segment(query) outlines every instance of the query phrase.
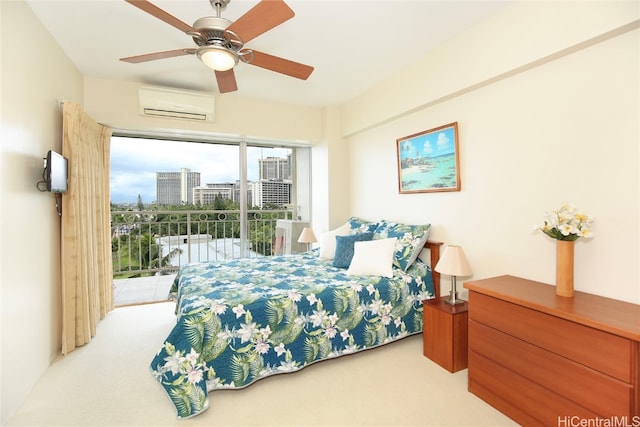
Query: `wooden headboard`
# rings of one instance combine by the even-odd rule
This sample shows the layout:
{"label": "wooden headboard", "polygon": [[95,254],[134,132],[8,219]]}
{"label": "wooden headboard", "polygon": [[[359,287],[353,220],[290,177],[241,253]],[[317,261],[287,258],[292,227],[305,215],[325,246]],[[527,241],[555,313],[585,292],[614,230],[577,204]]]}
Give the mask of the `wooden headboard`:
{"label": "wooden headboard", "polygon": [[434,287],[434,292],[436,297],[440,296],[440,273],[436,272],[434,269],[440,257],[440,247],[444,242],[439,242],[428,240],[427,241],[424,246],[430,253],[430,263],[433,281]]}

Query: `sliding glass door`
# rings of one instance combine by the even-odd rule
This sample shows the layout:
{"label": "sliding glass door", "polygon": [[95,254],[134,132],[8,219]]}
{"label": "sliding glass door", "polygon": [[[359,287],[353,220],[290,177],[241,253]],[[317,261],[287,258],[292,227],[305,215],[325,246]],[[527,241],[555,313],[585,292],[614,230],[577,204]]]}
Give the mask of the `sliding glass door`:
{"label": "sliding glass door", "polygon": [[297,219],[310,220],[310,149],[306,147],[280,147],[243,141],[233,142],[214,142],[174,140],[167,138],[149,138],[118,135],[114,132],[111,145],[111,172],[112,248],[115,279],[162,276],[174,274],[185,263],[249,257],[268,256],[272,254],[276,222],[280,219]]}

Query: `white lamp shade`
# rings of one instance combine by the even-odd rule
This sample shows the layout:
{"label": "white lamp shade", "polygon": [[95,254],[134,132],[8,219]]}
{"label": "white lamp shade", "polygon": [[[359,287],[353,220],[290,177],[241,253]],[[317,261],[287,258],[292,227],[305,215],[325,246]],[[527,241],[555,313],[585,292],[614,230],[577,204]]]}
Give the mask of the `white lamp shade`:
{"label": "white lamp shade", "polygon": [[448,245],[435,267],[435,271],[444,274],[454,276],[468,276],[472,275],[472,271],[469,265],[463,250],[460,246],[452,245]]}
{"label": "white lamp shade", "polygon": [[304,227],[298,239],[299,244],[300,243],[313,243],[317,242],[317,239],[311,227]]}
{"label": "white lamp shade", "polygon": [[232,53],[225,49],[215,46],[209,46],[208,48],[204,49],[200,52],[198,54],[203,63],[215,71],[226,71],[233,68],[237,63],[237,58]]}

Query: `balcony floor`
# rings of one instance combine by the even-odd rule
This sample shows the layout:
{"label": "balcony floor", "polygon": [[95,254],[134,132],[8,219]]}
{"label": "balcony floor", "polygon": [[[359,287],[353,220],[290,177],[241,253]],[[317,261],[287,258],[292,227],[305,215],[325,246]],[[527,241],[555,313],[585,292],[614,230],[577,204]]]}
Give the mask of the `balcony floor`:
{"label": "balcony floor", "polygon": [[140,304],[152,302],[156,302],[167,301],[169,292],[176,274],[169,275],[160,275],[148,277],[144,277],[124,279],[114,279],[114,304],[116,307],[120,306]]}

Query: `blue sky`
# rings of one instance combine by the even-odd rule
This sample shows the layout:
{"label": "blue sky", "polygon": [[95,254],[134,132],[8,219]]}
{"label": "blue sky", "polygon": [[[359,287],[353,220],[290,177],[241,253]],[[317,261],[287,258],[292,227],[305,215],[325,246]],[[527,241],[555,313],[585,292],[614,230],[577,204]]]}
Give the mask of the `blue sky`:
{"label": "blue sky", "polygon": [[[113,137],[111,141],[111,159],[110,170],[111,201],[118,203],[127,202],[136,203],[139,193],[144,203],[152,203],[156,198],[156,172],[178,172],[183,168],[188,168],[193,172],[201,172],[201,184],[224,182],[232,182],[239,179],[239,150],[237,146],[197,143],[190,143],[171,141]],[[248,180],[256,180],[258,175],[258,159],[262,156],[286,157],[287,150],[250,147],[247,154]]]}
{"label": "blue sky", "polygon": [[411,138],[401,142],[401,159],[423,157],[435,157],[455,153],[454,128],[450,127],[436,133],[432,133]]}

